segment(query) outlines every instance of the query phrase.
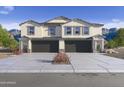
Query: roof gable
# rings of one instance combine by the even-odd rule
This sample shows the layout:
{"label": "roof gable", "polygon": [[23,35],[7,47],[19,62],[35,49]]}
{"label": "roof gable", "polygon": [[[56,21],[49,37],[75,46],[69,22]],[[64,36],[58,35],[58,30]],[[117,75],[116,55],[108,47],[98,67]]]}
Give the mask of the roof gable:
{"label": "roof gable", "polygon": [[39,25],[41,24],[37,22],[32,20],[27,20],[29,21],[26,21],[18,25],[20,26],[26,23],[34,23],[38,25]]}
{"label": "roof gable", "polygon": [[66,26],[84,26],[82,25],[89,26],[87,24],[83,24],[74,20],[70,20],[72,21],[69,21],[64,24],[61,25]]}
{"label": "roof gable", "polygon": [[68,18],[63,16],[58,16],[60,17],[56,17],[45,22],[43,23],[65,23],[71,20],[71,19]]}

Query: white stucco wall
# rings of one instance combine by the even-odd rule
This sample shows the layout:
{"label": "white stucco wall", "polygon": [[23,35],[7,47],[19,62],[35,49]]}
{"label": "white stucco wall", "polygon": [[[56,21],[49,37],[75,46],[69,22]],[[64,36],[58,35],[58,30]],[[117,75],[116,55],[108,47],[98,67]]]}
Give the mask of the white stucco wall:
{"label": "white stucco wall", "polygon": [[65,49],[65,44],[64,40],[59,40],[59,47],[60,51],[61,49]]}
{"label": "white stucco wall", "polygon": [[[41,33],[45,32],[43,30],[43,26],[37,25],[39,24],[31,23],[24,23],[26,24],[22,24],[20,27],[21,31],[21,36],[34,37],[43,37],[43,34]],[[33,35],[27,35],[27,26],[34,26],[35,28],[35,34]]]}
{"label": "white stucco wall", "polygon": [[[83,24],[73,21],[70,22],[66,24],[63,24],[62,27],[62,37],[65,38],[86,38],[96,35],[102,35],[102,27],[98,27],[89,25],[85,23]],[[72,35],[65,35],[64,32],[64,27],[66,26],[78,26],[82,27],[85,26],[89,27],[89,35],[83,35],[82,32],[83,32],[81,28],[81,30],[80,35],[74,35],[72,30]]]}
{"label": "white stucco wall", "polygon": [[[47,37],[51,37],[48,33],[48,26],[45,26],[41,25],[41,26],[34,23],[26,23],[20,26],[21,32],[21,37],[26,36],[32,38],[36,38]],[[35,28],[35,34],[33,35],[27,35],[27,26],[34,26]],[[59,27],[56,27],[56,35],[54,36],[61,36],[61,26],[57,26]]]}
{"label": "white stucco wall", "polygon": [[[63,38],[86,38],[91,37],[95,35],[102,35],[102,27],[99,27],[91,26],[85,23],[83,24],[73,21],[70,22],[62,25],[62,27],[57,27],[56,32],[56,36],[61,36],[61,34]],[[33,38],[33,37],[35,38],[48,37],[52,37],[48,35],[48,24],[47,26],[39,25],[35,23],[31,23],[27,22],[28,23],[23,24],[20,26],[21,32],[21,36],[25,36]],[[88,26],[90,31],[89,30],[89,35],[83,35],[82,32],[82,28],[80,34],[81,35],[74,35],[72,32],[72,35],[65,35],[64,32],[64,26],[78,26],[83,27],[84,26]],[[27,35],[27,26],[35,26],[35,34],[33,35]],[[59,20],[52,20],[52,22],[56,22]],[[63,22],[65,21],[63,20],[59,21],[61,20],[58,21]]]}
{"label": "white stucco wall", "polygon": [[102,27],[95,27],[91,26],[90,28],[90,32],[91,36],[98,35],[102,35]]}
{"label": "white stucco wall", "polygon": [[[48,28],[50,26],[43,26],[42,29],[43,29],[42,36],[45,37],[53,37],[49,35]],[[55,31],[56,35],[54,36],[61,36],[61,27],[59,26],[56,27],[56,33]]]}

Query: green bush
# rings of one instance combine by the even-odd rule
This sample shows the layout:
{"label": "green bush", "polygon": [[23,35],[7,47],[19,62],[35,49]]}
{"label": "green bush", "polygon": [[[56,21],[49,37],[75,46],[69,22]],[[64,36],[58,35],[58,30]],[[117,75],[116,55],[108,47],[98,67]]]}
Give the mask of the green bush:
{"label": "green bush", "polygon": [[100,45],[97,45],[97,51],[100,51],[101,49]]}
{"label": "green bush", "polygon": [[18,42],[14,39],[10,39],[10,43],[9,47],[12,51],[16,51],[19,47],[17,46],[19,46]]}
{"label": "green bush", "polygon": [[120,46],[124,46],[124,28],[122,28],[117,31],[117,36],[112,40],[108,41],[107,46],[106,44],[107,48],[114,48]]}
{"label": "green bush", "polygon": [[117,44],[117,46],[124,46],[124,28],[122,28],[118,30],[116,38],[114,40]]}
{"label": "green bush", "polygon": [[7,30],[2,28],[1,24],[0,27],[0,46],[9,48],[14,51],[15,50],[18,48],[19,44],[18,43],[15,39],[11,37]]}
{"label": "green bush", "polygon": [[109,42],[108,40],[107,47],[110,48],[115,48],[116,46],[116,42],[114,40],[110,40]]}

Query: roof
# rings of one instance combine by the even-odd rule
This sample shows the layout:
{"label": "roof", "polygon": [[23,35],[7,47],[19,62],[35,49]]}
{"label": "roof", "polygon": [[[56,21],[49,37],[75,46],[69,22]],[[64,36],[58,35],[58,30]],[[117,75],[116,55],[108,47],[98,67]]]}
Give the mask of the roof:
{"label": "roof", "polygon": [[105,38],[101,35],[95,35],[91,37],[99,38],[103,38],[103,39]]}
{"label": "roof", "polygon": [[75,18],[71,20],[81,23],[86,23],[93,26],[104,26],[104,24],[92,23],[86,21],[78,18]]}
{"label": "roof", "polygon": [[89,37],[91,38],[68,38],[56,37],[39,37],[41,38],[37,37],[31,37],[23,36],[22,39],[27,38],[25,39],[38,40],[62,40],[60,39],[67,40],[91,40],[93,38]]}
{"label": "roof", "polygon": [[26,23],[29,22],[35,23],[39,25],[48,24],[48,21],[50,21],[56,19],[61,19],[69,21],[65,23],[67,23],[73,21],[75,21],[81,23],[86,23],[93,26],[104,26],[104,24],[92,23],[86,21],[78,18],[70,19],[66,17],[62,16],[59,16],[54,18],[44,22],[40,23],[33,20],[29,20],[24,22],[18,25],[22,26],[21,25]]}
{"label": "roof", "polygon": [[61,19],[68,20],[72,20],[68,18],[63,16],[59,16],[52,19]]}
{"label": "roof", "polygon": [[21,25],[29,22],[39,24],[37,25],[41,25],[41,24],[33,20],[28,20],[24,22],[18,25],[21,26]]}
{"label": "roof", "polygon": [[63,16],[60,16],[56,17],[52,19],[48,20],[42,23],[46,23],[52,20],[59,19],[70,21],[71,19],[68,18]]}

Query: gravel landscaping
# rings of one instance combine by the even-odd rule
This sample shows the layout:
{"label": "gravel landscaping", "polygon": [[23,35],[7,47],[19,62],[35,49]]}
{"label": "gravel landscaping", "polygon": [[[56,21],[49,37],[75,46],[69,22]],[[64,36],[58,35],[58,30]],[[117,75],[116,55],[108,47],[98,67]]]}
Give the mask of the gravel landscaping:
{"label": "gravel landscaping", "polygon": [[9,57],[13,54],[10,53],[0,53],[0,59]]}
{"label": "gravel landscaping", "polygon": [[124,48],[122,47],[123,48],[119,48],[113,49],[119,53],[105,54],[108,56],[119,58],[124,59]]}

